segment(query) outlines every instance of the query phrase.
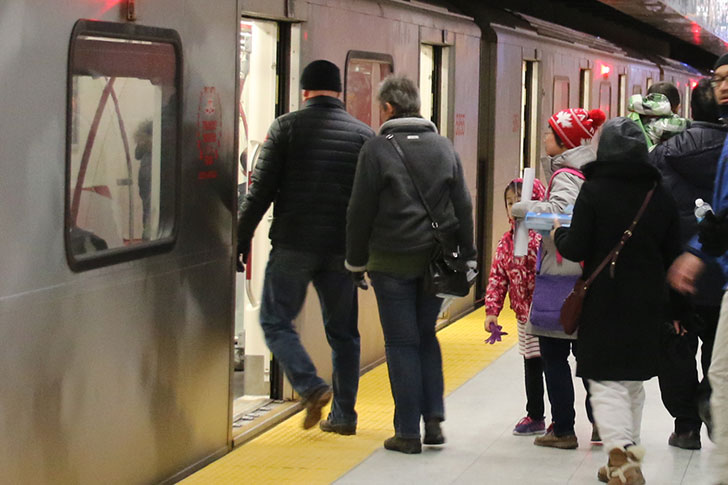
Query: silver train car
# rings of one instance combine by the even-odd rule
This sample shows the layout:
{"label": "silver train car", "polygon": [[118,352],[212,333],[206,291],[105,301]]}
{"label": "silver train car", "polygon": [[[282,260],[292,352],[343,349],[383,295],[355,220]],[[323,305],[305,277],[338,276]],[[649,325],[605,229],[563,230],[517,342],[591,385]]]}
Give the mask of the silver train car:
{"label": "silver train car", "polygon": [[[298,80],[303,65],[323,57],[341,66],[348,111],[377,129],[376,93],[378,82],[391,72],[405,73],[420,84],[424,116],[432,119],[460,153],[476,211],[482,277],[470,296],[457,301],[441,316],[444,323],[476,307],[483,291],[492,250],[507,226],[501,200],[502,187],[525,166],[537,166],[542,129],[554,109],[569,106],[602,107],[611,117],[624,113],[626,96],[664,78],[681,84],[685,98],[700,73],[674,61],[646,59],[604,41],[529,17],[507,14],[508,21],[478,20],[435,4],[394,0],[218,0],[213,3],[184,0],[80,0],[59,4],[50,0],[6,0],[0,4],[0,87],[0,108],[6,113],[0,134],[2,200],[0,250],[5,277],[0,282],[0,359],[4,376],[0,409],[0,483],[171,483],[230,451],[235,439],[234,422],[263,406],[294,397],[265,346],[257,320],[263,272],[269,249],[266,217],[256,233],[249,272],[235,274],[236,201],[243,195],[268,126],[277,115],[300,108]],[[296,324],[322,376],[331,375],[330,351],[324,339],[319,306],[312,291]],[[362,371],[383,360],[384,350],[372,291],[359,293]]]}

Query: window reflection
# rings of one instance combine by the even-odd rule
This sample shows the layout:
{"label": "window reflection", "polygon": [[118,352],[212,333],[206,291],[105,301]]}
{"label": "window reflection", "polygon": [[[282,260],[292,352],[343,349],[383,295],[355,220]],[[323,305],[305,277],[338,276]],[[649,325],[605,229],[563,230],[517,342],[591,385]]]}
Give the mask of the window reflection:
{"label": "window reflection", "polygon": [[174,189],[174,161],[176,157],[176,57],[174,45],[163,43],[80,35],[76,38],[73,47],[70,111],[70,139],[67,226],[70,250],[75,255],[85,255],[111,249],[133,247],[169,236],[172,228]]}
{"label": "window reflection", "polygon": [[365,58],[365,53],[360,57],[350,56],[347,63],[346,72],[346,109],[353,116],[376,130],[381,124],[377,101],[377,92],[380,82],[393,72],[391,60],[381,60],[381,55],[373,54],[374,59]]}

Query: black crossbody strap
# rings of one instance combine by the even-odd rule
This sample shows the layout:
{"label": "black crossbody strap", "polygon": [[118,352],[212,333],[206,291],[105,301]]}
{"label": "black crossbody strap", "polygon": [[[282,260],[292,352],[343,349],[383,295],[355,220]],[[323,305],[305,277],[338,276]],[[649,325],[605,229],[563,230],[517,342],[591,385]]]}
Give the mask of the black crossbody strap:
{"label": "black crossbody strap", "polygon": [[607,264],[611,263],[610,268],[610,274],[613,279],[617,259],[622,249],[626,243],[631,237],[635,228],[645,211],[657,187],[657,183],[655,183],[651,190],[647,194],[641,206],[628,229],[624,231],[619,241],[616,245],[584,283],[584,289],[586,290],[606,266]]}
{"label": "black crossbody strap", "polygon": [[395,138],[393,134],[386,135],[386,139],[390,141],[394,147],[399,156],[402,160],[422,202],[432,222],[432,227],[437,230],[439,226],[437,219],[433,214],[417,182],[406,156]]}

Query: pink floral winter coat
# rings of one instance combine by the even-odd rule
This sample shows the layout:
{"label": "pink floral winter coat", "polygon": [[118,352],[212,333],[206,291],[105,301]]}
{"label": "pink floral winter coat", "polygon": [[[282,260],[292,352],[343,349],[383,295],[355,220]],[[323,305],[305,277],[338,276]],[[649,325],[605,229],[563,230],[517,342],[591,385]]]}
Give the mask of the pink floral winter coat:
{"label": "pink floral winter coat", "polygon": [[527,256],[519,257],[513,257],[513,240],[514,228],[512,224],[511,229],[503,235],[497,247],[490,271],[485,298],[486,315],[499,315],[503,307],[506,294],[510,292],[510,305],[520,323],[528,320],[535,282],[538,253],[541,242],[541,235],[534,231],[529,229],[529,242]]}

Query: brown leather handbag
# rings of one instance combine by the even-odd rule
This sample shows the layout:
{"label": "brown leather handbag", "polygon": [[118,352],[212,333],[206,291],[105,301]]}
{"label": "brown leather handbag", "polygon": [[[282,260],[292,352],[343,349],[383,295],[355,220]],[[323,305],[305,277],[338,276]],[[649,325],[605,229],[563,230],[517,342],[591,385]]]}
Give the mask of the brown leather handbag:
{"label": "brown leather handbag", "polygon": [[609,263],[610,265],[610,274],[613,279],[617,259],[622,249],[631,236],[638,222],[642,216],[656,188],[656,182],[653,187],[647,194],[638,212],[632,222],[629,228],[625,230],[617,244],[589,277],[586,281],[580,277],[576,282],[573,289],[565,299],[560,312],[560,322],[566,334],[571,335],[578,329],[579,322],[582,311],[583,302],[587,291],[594,280]]}

